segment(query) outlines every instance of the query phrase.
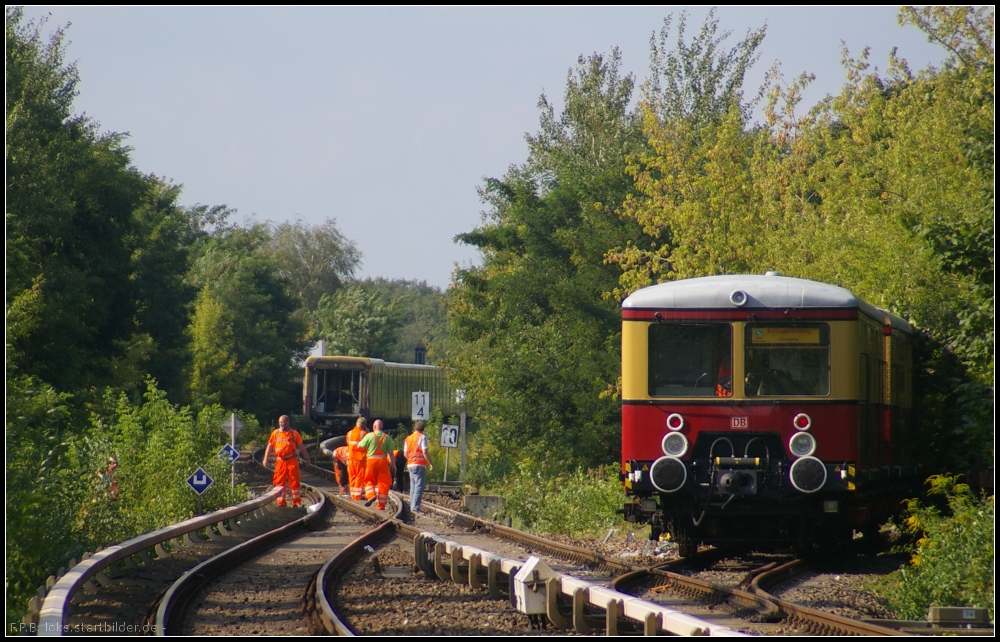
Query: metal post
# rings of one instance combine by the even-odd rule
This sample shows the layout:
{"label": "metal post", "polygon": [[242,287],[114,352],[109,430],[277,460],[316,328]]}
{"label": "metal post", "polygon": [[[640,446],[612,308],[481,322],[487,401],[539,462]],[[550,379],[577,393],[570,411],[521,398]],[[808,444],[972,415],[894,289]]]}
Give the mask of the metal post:
{"label": "metal post", "polygon": [[459,438],[461,451],[460,452],[460,480],[466,480],[466,459],[467,455],[466,442],[466,413],[463,407],[460,416],[460,434]]}
{"label": "metal post", "polygon": [[443,481],[447,482],[448,466],[449,466],[450,452],[451,448],[446,448],[446,458],[444,476]]}
{"label": "metal post", "polygon": [[[235,412],[231,414],[231,425],[230,429],[231,435],[231,442],[234,450],[238,451],[236,439],[236,414]],[[235,488],[235,471],[236,461],[233,461],[231,467],[231,488]]]}

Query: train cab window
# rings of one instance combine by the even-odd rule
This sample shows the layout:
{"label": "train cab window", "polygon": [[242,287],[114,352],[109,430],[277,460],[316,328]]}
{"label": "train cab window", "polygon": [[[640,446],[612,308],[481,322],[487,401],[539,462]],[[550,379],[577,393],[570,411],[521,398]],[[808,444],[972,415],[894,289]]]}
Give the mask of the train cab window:
{"label": "train cab window", "polygon": [[314,397],[315,401],[315,412],[319,414],[358,414],[360,405],[361,372],[353,370],[320,368],[316,370]]}
{"label": "train cab window", "polygon": [[695,397],[732,396],[732,330],[729,324],[682,324],[664,323],[650,325],[648,337],[648,395],[658,397]]}
{"label": "train cab window", "polygon": [[748,324],[745,329],[745,395],[750,396],[819,396],[828,395],[830,390],[830,371],[829,326],[825,324],[799,325],[782,325]]}

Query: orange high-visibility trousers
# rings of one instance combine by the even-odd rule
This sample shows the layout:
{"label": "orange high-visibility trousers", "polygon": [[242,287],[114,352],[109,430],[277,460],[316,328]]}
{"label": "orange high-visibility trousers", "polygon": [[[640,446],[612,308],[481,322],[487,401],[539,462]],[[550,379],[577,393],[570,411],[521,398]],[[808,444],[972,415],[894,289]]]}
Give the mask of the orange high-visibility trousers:
{"label": "orange high-visibility trousers", "polygon": [[384,456],[368,457],[365,481],[365,495],[368,500],[377,499],[377,506],[379,510],[384,510],[387,502],[392,480],[388,459]]}
{"label": "orange high-visibility trousers", "polygon": [[366,459],[358,461],[352,459],[348,464],[348,477],[351,500],[362,500],[364,497],[364,489],[366,473]]}
{"label": "orange high-visibility trousers", "polygon": [[274,475],[272,480],[274,486],[283,486],[284,490],[281,496],[276,500],[276,504],[280,506],[284,506],[286,502],[285,496],[289,489],[291,490],[293,506],[297,506],[301,505],[300,484],[301,479],[297,456],[287,460],[276,458]]}
{"label": "orange high-visibility trousers", "polygon": [[341,462],[335,459],[333,461],[333,468],[335,475],[336,482],[339,486],[341,495],[345,494],[345,489],[349,487],[349,480],[347,472],[347,467]]}

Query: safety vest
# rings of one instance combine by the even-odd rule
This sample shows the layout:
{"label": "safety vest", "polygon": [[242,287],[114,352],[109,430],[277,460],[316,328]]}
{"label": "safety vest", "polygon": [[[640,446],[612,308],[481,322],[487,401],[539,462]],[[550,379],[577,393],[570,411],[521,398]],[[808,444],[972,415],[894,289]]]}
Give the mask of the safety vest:
{"label": "safety vest", "polygon": [[360,427],[357,426],[348,432],[346,438],[351,460],[357,462],[363,461],[366,457],[366,451],[358,448],[358,444],[367,433]]}
{"label": "safety vest", "polygon": [[274,444],[276,456],[285,459],[289,459],[295,455],[297,445],[302,442],[296,430],[283,431],[279,429],[272,432],[272,440]]}
{"label": "safety vest", "polygon": [[350,450],[348,446],[342,446],[335,449],[333,454],[335,459],[341,463],[345,465],[349,462],[349,450]]}
{"label": "safety vest", "polygon": [[419,432],[414,432],[405,440],[405,448],[407,464],[427,466],[429,462],[423,449],[419,447],[419,443],[424,434]]}

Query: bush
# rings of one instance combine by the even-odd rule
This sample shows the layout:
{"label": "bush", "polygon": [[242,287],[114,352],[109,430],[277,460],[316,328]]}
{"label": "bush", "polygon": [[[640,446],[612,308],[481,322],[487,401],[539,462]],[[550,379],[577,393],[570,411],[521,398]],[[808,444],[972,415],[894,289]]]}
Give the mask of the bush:
{"label": "bush", "polygon": [[[8,380],[7,395],[6,598],[8,623],[20,621],[29,599],[48,576],[82,552],[113,544],[194,515],[199,509],[199,499],[185,481],[200,465],[217,481],[201,498],[200,506],[205,512],[244,500],[246,487],[231,488],[229,467],[215,456],[227,438],[219,426],[228,413],[218,406],[205,407],[196,417],[187,409],[170,404],[151,379],[142,402],[133,404],[126,395],[109,392],[87,420],[68,406],[69,395],[61,394],[49,386],[27,377]],[[119,464],[115,476],[121,493],[113,500],[96,475],[106,469],[109,456],[115,456]],[[245,417],[244,422],[255,427],[256,422]]]}
{"label": "bush", "polygon": [[938,475],[928,478],[930,504],[921,503],[918,499],[908,500],[902,527],[916,538],[909,550],[912,554],[910,564],[885,578],[877,585],[876,592],[886,599],[901,619],[924,619],[929,606],[962,606],[987,608],[992,622],[994,614],[994,496],[975,497],[967,484],[957,483],[957,477]]}
{"label": "bush", "polygon": [[609,528],[621,525],[621,519],[613,512],[622,505],[623,493],[616,465],[589,470],[577,469],[572,472],[548,476],[541,472],[535,462],[523,461],[517,473],[506,477],[500,485],[492,490],[504,497],[504,512],[520,526],[541,534],[576,537],[600,535]]}

